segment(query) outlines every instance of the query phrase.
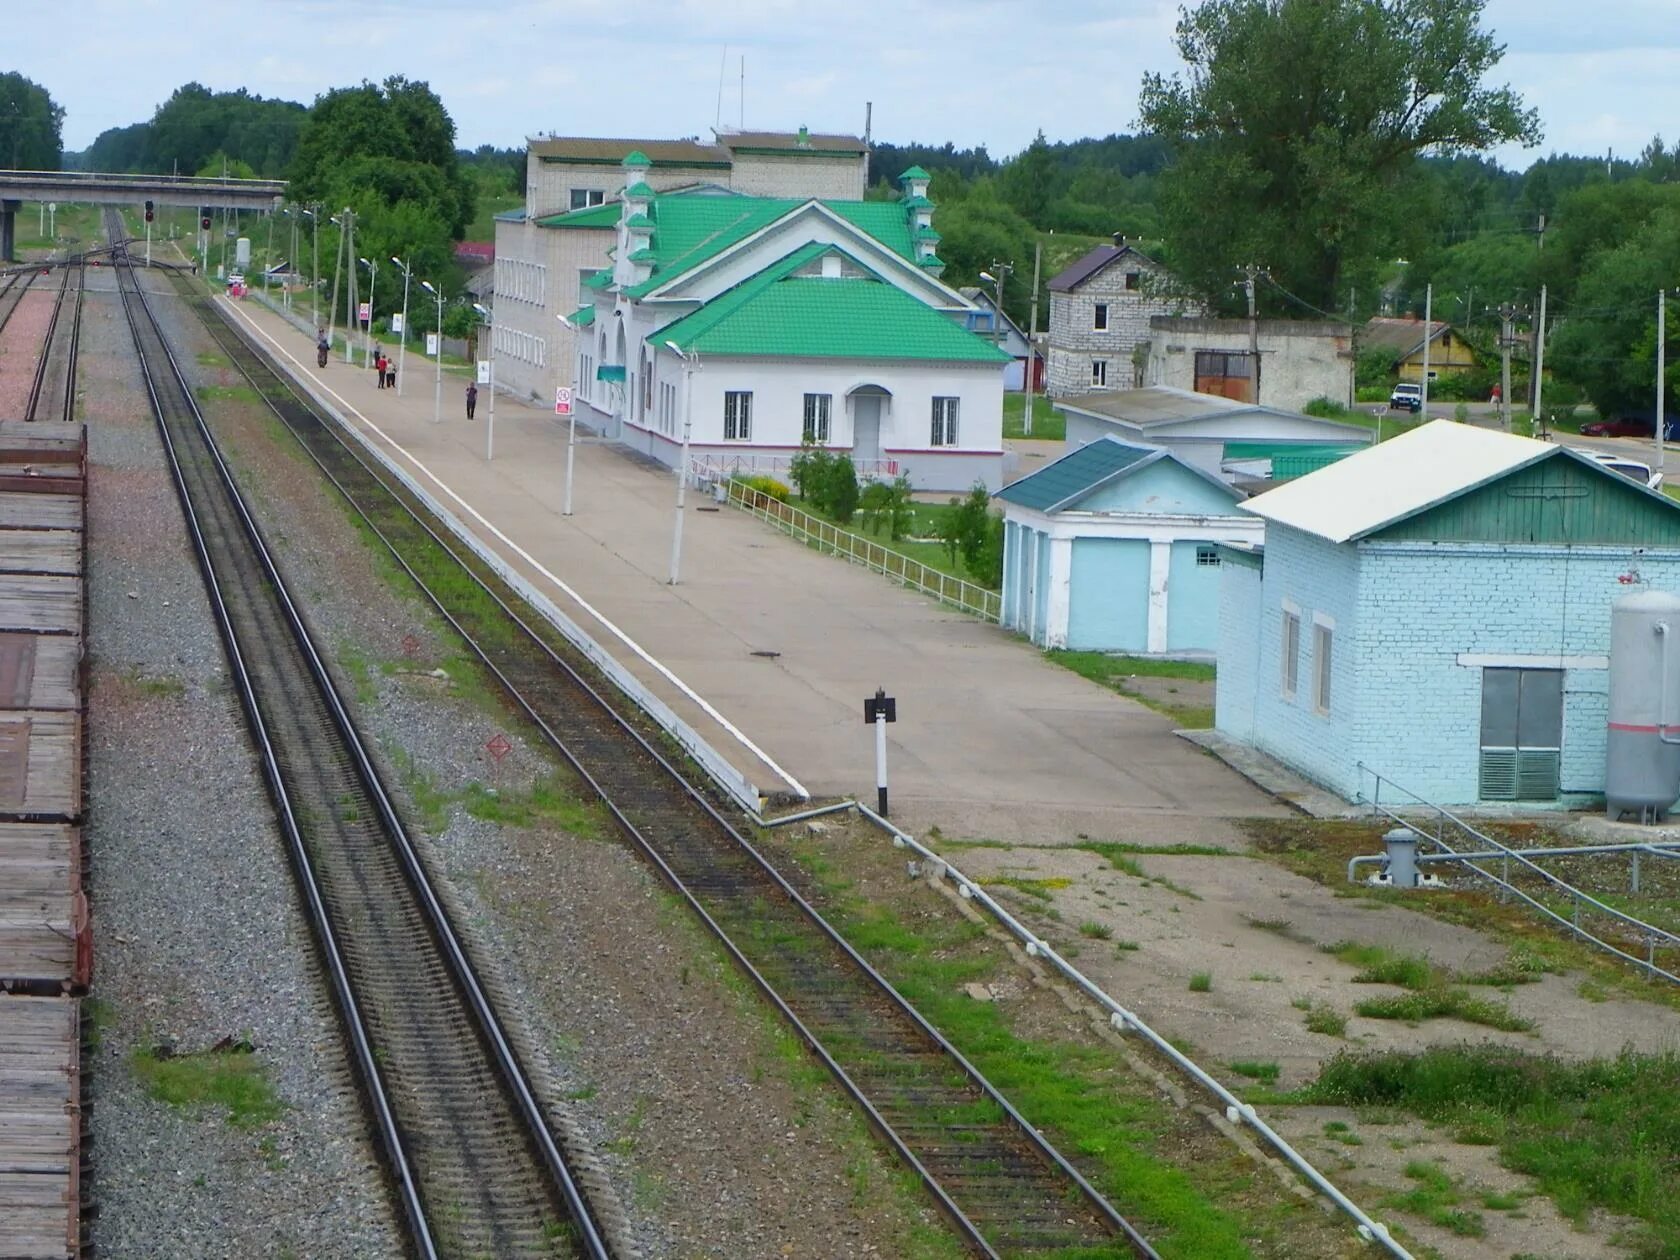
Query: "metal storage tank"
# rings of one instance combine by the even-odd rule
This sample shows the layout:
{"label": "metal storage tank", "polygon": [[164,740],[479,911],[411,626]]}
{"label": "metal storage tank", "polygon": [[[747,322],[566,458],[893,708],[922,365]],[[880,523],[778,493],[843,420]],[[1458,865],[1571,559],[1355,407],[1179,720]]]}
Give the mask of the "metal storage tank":
{"label": "metal storage tank", "polygon": [[1621,596],[1612,604],[1606,778],[1606,805],[1612,820],[1633,812],[1643,821],[1657,821],[1680,799],[1680,595],[1653,590]]}

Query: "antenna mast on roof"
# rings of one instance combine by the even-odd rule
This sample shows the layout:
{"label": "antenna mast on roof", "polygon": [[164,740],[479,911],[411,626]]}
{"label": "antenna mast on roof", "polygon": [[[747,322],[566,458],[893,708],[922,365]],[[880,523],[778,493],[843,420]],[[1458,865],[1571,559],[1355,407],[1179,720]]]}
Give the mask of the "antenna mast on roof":
{"label": "antenna mast on roof", "polygon": [[714,126],[714,133],[721,128],[721,111],[726,71],[728,47],[726,43],[720,61],[720,70]]}
{"label": "antenna mast on roof", "polygon": [[739,111],[739,129],[744,131],[745,58],[743,53],[740,60],[740,88]]}
{"label": "antenna mast on roof", "polygon": [[864,133],[863,138],[866,152],[870,149],[872,134],[872,102],[866,102],[866,115]]}

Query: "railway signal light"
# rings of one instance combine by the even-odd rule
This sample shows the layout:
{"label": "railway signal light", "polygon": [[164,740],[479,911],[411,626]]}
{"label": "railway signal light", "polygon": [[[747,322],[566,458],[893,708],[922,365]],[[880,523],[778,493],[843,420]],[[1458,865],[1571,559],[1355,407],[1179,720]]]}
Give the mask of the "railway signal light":
{"label": "railway signal light", "polygon": [[201,229],[208,231],[211,227],[212,219],[212,208],[208,206],[201,207],[200,218]]}
{"label": "railway signal light", "polygon": [[148,199],[144,204],[145,221],[149,223],[153,221],[154,217],[154,210],[153,201]]}

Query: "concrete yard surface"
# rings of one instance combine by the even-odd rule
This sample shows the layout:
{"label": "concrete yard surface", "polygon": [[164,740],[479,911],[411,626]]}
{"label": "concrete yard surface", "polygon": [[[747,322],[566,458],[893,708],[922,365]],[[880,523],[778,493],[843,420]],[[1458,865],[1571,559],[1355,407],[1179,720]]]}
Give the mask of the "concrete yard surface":
{"label": "concrete yard surface", "polygon": [[577,447],[574,516],[561,515],[567,431],[552,412],[497,396],[494,463],[485,460],[490,399],[481,397],[474,422],[464,419],[464,377],[445,375],[443,423],[434,423],[434,366],[411,352],[403,395],[375,389],[372,372],[335,358],[317,370],[310,335],[249,300],[232,304],[235,319],[321,400],[355,424],[578,622],[765,792],[787,792],[797,783],[815,796],[874,795],[873,742],[862,721],[863,700],[882,685],[898,700],[899,720],[889,733],[889,765],[894,816],[905,826],[1028,843],[1086,835],[1105,839],[1224,843],[1230,817],[1281,813],[1283,808],[1214,758],[1172,736],[1170,720],[1047,662],[1027,643],[836,558],[821,556],[733,508],[720,508],[691,491],[685,516],[680,585],[669,585],[675,490],[673,475],[606,445]]}

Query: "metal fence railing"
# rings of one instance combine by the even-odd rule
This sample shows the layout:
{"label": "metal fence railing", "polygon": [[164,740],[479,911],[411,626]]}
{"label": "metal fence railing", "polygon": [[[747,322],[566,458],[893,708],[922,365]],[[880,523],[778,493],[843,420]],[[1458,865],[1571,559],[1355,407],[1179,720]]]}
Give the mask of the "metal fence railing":
{"label": "metal fence railing", "polygon": [[[712,453],[691,457],[691,471],[695,481],[719,481],[735,476],[764,475],[786,480],[789,476],[796,456],[759,454],[755,453],[729,454]],[[886,458],[869,458],[852,456],[851,461],[860,480],[876,480],[897,477],[902,469],[898,460]]]}
{"label": "metal fence railing", "polygon": [[[1661,978],[1680,985],[1680,974],[1657,963],[1657,950],[1680,948],[1680,936],[1609,905],[1545,868],[1531,856],[1532,850],[1519,851],[1475,827],[1451,811],[1410,791],[1361,762],[1357,767],[1361,775],[1358,798],[1375,813],[1407,829],[1447,854],[1462,859],[1453,864],[1498,888],[1502,898],[1514,897],[1578,938],[1635,966],[1652,978]],[[1461,853],[1452,843],[1471,841],[1484,847],[1484,856]],[[1517,885],[1516,880],[1539,881],[1539,897]],[[1373,784],[1370,796],[1365,795],[1364,775],[1370,775]],[[1623,947],[1644,948],[1643,958]],[[1388,802],[1382,800],[1385,784],[1388,789]],[[1433,831],[1425,820],[1433,820]]]}
{"label": "metal fence railing", "polygon": [[868,568],[946,604],[992,623],[1001,620],[1001,594],[931,567],[882,544],[844,529],[755,489],[736,479],[718,482],[727,488],[728,501],[811,546]]}

